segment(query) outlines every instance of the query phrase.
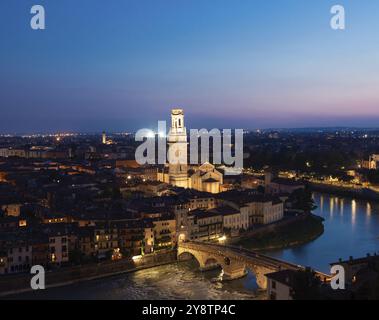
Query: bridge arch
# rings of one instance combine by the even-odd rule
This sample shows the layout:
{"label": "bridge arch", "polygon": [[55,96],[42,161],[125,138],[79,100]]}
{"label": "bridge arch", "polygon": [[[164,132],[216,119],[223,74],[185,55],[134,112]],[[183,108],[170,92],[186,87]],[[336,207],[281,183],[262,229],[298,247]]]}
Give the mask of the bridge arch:
{"label": "bridge arch", "polygon": [[178,252],[177,256],[179,261],[188,260],[190,259],[188,258],[193,258],[198,262],[200,270],[210,269],[209,268],[209,266],[212,265],[220,264],[220,260],[212,256],[204,254],[202,252],[194,250],[188,249],[181,249],[183,250],[178,250]]}
{"label": "bridge arch", "polygon": [[203,268],[201,268],[202,271],[213,270],[213,269],[222,268],[222,263],[217,259],[213,257],[208,257],[206,260],[204,265]]}
{"label": "bridge arch", "polygon": [[244,264],[229,257],[221,252],[209,252],[202,250],[197,250],[186,247],[178,246],[178,260],[183,260],[183,257],[188,257],[188,254],[194,257],[198,261],[200,270],[204,270],[202,271],[213,269],[217,267],[221,267],[223,271],[223,278],[226,280],[231,280],[235,279],[240,278],[246,275],[246,269]]}

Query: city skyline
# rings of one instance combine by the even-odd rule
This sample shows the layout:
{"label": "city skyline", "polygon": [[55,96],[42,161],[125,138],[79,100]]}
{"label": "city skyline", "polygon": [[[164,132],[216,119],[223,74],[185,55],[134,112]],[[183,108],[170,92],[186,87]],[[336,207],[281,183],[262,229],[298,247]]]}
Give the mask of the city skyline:
{"label": "city skyline", "polygon": [[378,24],[375,14],[379,5],[368,1],[341,1],[346,10],[347,27],[343,32],[330,29],[330,8],[336,1],[307,2],[290,0],[283,6],[271,1],[241,1],[236,5],[221,0],[216,7],[212,1],[193,1],[180,4],[176,1],[114,1],[106,6],[100,1],[68,1],[64,4],[42,1],[46,11],[46,30],[36,32],[30,28],[30,8],[34,3],[28,0],[21,4],[7,0],[7,10],[0,33],[4,46],[0,54],[2,71],[0,77],[1,133],[71,132],[134,131],[144,127],[155,128],[157,120],[164,120],[167,110],[176,106],[183,107],[193,128],[243,128],[248,129],[326,127],[376,127],[379,119],[377,108],[379,101],[377,69],[379,65],[376,53],[379,47],[372,39]]}
{"label": "city skyline", "polygon": [[203,316],[235,318],[262,302],[283,300],[338,301],[379,300],[379,44],[377,40],[379,2],[370,0],[114,0],[110,1],[94,0],[2,0],[0,22],[0,300],[100,301],[121,300],[133,318],[175,318]]}

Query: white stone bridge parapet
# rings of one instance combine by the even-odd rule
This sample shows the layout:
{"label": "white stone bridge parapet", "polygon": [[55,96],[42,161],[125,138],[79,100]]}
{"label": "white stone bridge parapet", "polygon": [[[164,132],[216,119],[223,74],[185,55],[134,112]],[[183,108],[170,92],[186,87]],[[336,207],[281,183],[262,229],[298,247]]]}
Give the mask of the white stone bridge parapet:
{"label": "white stone bridge parapet", "polygon": [[[263,289],[267,288],[267,281],[266,274],[286,269],[295,270],[305,270],[305,267],[277,259],[239,247],[233,246],[228,246],[211,243],[194,241],[188,241],[178,243],[178,259],[181,260],[181,256],[186,253],[190,254],[196,258],[200,265],[200,269],[205,270],[219,265],[223,270],[225,279],[236,279],[246,275],[246,269],[250,270],[255,274],[258,286]],[[331,276],[316,271],[316,275],[323,281],[329,281]]]}

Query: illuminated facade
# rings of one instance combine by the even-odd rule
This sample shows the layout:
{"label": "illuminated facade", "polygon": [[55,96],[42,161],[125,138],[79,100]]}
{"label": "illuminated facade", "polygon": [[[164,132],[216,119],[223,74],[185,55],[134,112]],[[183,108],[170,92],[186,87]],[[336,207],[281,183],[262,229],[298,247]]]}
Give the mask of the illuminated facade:
{"label": "illuminated facade", "polygon": [[168,155],[169,159],[169,164],[166,164],[162,172],[158,172],[157,180],[163,182],[179,187],[186,188],[191,188],[200,191],[215,193],[220,193],[223,182],[223,174],[217,170],[214,165],[207,162],[199,166],[188,166],[187,144],[187,132],[184,123],[184,113],[183,109],[173,109],[171,112],[171,127],[167,138],[169,147]]}
{"label": "illuminated facade", "polygon": [[184,113],[182,109],[173,109],[171,113],[171,126],[168,137],[168,142],[169,146],[168,153],[169,164],[168,171],[168,183],[179,187],[188,188],[188,177],[187,154],[187,134],[186,129],[184,125]]}
{"label": "illuminated facade", "polygon": [[362,160],[361,165],[362,168],[371,170],[375,170],[379,168],[379,154],[372,154],[374,155],[370,155],[369,160]]}

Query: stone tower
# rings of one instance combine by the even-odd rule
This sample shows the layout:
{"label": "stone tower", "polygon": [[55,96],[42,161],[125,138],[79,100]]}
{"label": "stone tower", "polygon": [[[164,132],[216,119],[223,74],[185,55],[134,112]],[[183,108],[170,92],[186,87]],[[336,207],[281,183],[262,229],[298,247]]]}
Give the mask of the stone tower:
{"label": "stone tower", "polygon": [[169,148],[168,152],[169,168],[169,183],[175,186],[186,188],[188,187],[188,177],[187,154],[187,134],[186,129],[184,125],[184,111],[181,109],[172,109],[171,114],[171,127],[168,136],[168,142]]}

